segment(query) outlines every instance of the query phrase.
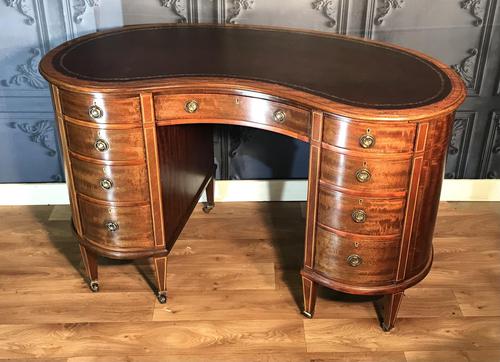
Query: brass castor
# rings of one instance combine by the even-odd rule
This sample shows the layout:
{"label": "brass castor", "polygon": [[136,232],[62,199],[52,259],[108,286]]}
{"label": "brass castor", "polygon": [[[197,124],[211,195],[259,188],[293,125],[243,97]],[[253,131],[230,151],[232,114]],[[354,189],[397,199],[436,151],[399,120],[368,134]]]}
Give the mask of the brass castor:
{"label": "brass castor", "polygon": [[99,283],[96,281],[91,281],[89,285],[90,288],[92,292],[98,292],[99,290]]}
{"label": "brass castor", "polygon": [[211,212],[210,211],[215,207],[215,205],[205,204],[202,210],[203,210],[203,212],[207,214]]}
{"label": "brass castor", "polygon": [[165,304],[167,301],[167,296],[163,293],[158,293],[157,296],[157,298],[160,304]]}
{"label": "brass castor", "polygon": [[382,328],[384,332],[388,332],[392,330],[392,327],[390,326],[384,325],[386,324],[382,322],[381,324],[381,328]]}
{"label": "brass castor", "polygon": [[306,311],[303,311],[302,314],[306,317],[310,319],[314,318],[312,317],[314,316],[310,313]]}

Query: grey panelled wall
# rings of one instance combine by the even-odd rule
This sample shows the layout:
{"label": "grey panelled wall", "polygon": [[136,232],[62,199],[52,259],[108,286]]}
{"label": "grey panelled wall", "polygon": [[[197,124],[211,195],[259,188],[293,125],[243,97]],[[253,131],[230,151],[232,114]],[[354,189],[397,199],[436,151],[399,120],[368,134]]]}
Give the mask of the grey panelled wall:
{"label": "grey panelled wall", "polygon": [[[500,0],[141,0],[0,0],[0,161],[0,182],[56,182],[64,179],[55,135],[53,114],[47,85],[37,72],[38,60],[51,48],[66,40],[91,32],[123,25],[140,23],[205,22],[256,24],[309,29],[353,35],[390,42],[425,52],[453,66],[467,84],[469,96],[457,114],[449,149],[446,173],[447,178],[500,178]],[[218,177],[228,179],[307,178],[308,147],[303,143],[263,131],[239,127],[218,127],[215,137],[215,152],[218,165]],[[276,62],[287,61],[276,54]]]}

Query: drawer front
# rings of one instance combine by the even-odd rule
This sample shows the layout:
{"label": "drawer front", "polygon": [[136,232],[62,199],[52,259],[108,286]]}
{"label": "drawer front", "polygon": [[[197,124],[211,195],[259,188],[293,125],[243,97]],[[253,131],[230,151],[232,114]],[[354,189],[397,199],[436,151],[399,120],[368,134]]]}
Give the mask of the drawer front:
{"label": "drawer front", "polygon": [[339,153],[323,148],[322,150],[321,179],[325,181],[341,187],[353,190],[373,192],[381,191],[392,192],[405,192],[408,186],[411,163],[411,159],[381,159],[356,157]]}
{"label": "drawer front", "polygon": [[217,94],[186,94],[184,95],[159,95],[154,97],[156,120],[199,119],[222,119],[238,121],[246,121],[278,127],[307,137],[309,131],[310,113],[305,110],[285,104],[256,98],[233,95]]}
{"label": "drawer front", "polygon": [[367,241],[362,238],[346,238],[318,227],[316,234],[315,254],[314,269],[331,279],[350,284],[362,286],[364,285],[368,286],[385,285],[395,281],[396,274],[396,269],[398,264],[399,252],[399,240],[393,240],[389,241],[381,240],[373,240]]}
{"label": "drawer front", "polygon": [[147,170],[145,165],[107,166],[97,164],[84,161],[74,158],[70,158],[74,181],[75,188],[77,192],[88,196],[94,198],[106,201],[112,201],[145,202],[149,200],[149,192],[147,180]]}
{"label": "drawer front", "polygon": [[66,127],[68,147],[72,151],[82,155],[101,160],[118,161],[137,161],[145,159],[145,153],[143,135],[141,128],[125,129],[127,130],[117,129],[103,129],[80,126],[69,122],[65,122]]}
{"label": "drawer front", "polygon": [[63,114],[76,119],[93,122],[102,123],[141,123],[141,117],[140,100],[138,97],[122,98],[98,98],[88,94],[84,94],[62,91],[60,92],[62,111]]}
{"label": "drawer front", "polygon": [[[128,207],[122,206],[118,207],[114,206],[108,206],[92,203],[79,196],[78,203],[79,201],[83,232],[84,236],[93,241],[105,247],[110,248],[124,249],[131,248],[150,248],[154,247],[153,231],[152,226],[151,214],[149,205]],[[109,226],[108,223],[115,223]]]}
{"label": "drawer front", "polygon": [[411,152],[414,147],[416,128],[415,124],[392,122],[394,123],[374,123],[353,121],[351,122],[330,116],[326,116],[324,122],[323,141],[329,144],[346,149],[363,151],[367,152],[396,153]]}
{"label": "drawer front", "polygon": [[405,199],[385,199],[362,197],[354,197],[340,192],[320,189],[319,195],[318,218],[318,222],[335,229],[351,233],[370,235],[394,235],[401,234],[404,214]]}

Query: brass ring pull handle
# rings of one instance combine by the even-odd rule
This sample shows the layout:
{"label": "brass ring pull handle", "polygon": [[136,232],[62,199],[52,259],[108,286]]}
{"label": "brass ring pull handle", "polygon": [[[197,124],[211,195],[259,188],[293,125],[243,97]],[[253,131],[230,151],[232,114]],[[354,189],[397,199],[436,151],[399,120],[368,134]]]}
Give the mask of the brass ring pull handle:
{"label": "brass ring pull handle", "polygon": [[273,117],[274,121],[278,123],[282,123],[285,122],[286,118],[286,114],[285,111],[281,110],[278,110],[274,112]]}
{"label": "brass ring pull handle", "polygon": [[365,168],[362,168],[357,170],[355,176],[358,182],[363,183],[368,182],[371,178],[371,174],[369,170]]}
{"label": "brass ring pull handle", "polygon": [[110,221],[105,223],[106,228],[111,232],[114,232],[118,230],[119,228],[119,227],[118,223]]}
{"label": "brass ring pull handle", "polygon": [[373,135],[369,134],[363,134],[359,139],[359,143],[361,147],[367,149],[373,147],[375,143],[375,138]]}
{"label": "brass ring pull handle", "polygon": [[89,107],[88,112],[89,116],[93,119],[98,119],[102,117],[103,117],[104,113],[102,109],[98,106],[95,104],[94,104]]}
{"label": "brass ring pull handle", "polygon": [[359,255],[355,254],[354,254],[347,256],[347,263],[352,267],[356,267],[362,264],[362,259]]}
{"label": "brass ring pull handle", "polygon": [[186,112],[191,113],[195,113],[198,109],[198,104],[195,100],[191,100],[187,102],[186,101],[185,108]]}
{"label": "brass ring pull handle", "polygon": [[102,139],[97,139],[94,145],[95,149],[100,152],[104,152],[108,150],[109,149],[109,145],[108,142]]}
{"label": "brass ring pull handle", "polygon": [[105,178],[100,180],[100,186],[105,190],[109,190],[113,187],[113,183],[112,180]]}
{"label": "brass ring pull handle", "polygon": [[357,209],[353,211],[351,215],[354,222],[357,223],[363,223],[366,221],[367,215],[365,211],[361,209]]}

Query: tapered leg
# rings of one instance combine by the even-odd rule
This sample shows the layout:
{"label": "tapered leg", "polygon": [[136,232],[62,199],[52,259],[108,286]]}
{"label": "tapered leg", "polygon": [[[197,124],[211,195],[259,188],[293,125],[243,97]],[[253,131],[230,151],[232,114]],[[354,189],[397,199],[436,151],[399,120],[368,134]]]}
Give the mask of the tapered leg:
{"label": "tapered leg", "polygon": [[212,178],[211,178],[206,187],[206,194],[207,200],[203,208],[204,213],[208,213],[215,207],[214,196],[214,186],[215,172],[216,166],[214,166],[214,170]]}
{"label": "tapered leg", "polygon": [[80,244],[79,246],[80,248],[81,254],[85,269],[86,274],[89,281],[89,287],[93,292],[97,292],[99,289],[98,276],[98,272],[97,255],[92,252],[84,246]]}
{"label": "tapered leg", "polygon": [[376,302],[377,311],[378,311],[381,322],[382,329],[387,332],[391,330],[394,326],[404,293],[405,292],[400,292],[393,294],[385,295],[382,299]]}
{"label": "tapered leg", "polygon": [[304,308],[303,313],[306,317],[311,318],[313,317],[316,302],[317,292],[317,284],[313,281],[303,276],[302,277],[303,292],[304,304]]}
{"label": "tapered leg", "polygon": [[167,256],[153,257],[154,263],[155,271],[157,286],[157,295],[158,301],[162,304],[166,303],[167,299]]}

